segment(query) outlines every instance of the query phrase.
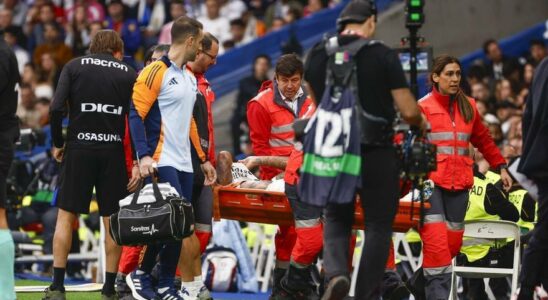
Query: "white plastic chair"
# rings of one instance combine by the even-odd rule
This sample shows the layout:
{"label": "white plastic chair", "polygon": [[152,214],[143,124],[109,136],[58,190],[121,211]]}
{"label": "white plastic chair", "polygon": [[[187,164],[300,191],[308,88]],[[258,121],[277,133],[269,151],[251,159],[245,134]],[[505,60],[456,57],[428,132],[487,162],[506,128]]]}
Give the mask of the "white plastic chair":
{"label": "white plastic chair", "polygon": [[511,288],[511,295],[515,294],[517,289],[519,269],[520,265],[520,228],[516,223],[507,221],[469,221],[465,225],[464,237],[491,240],[505,240],[509,238],[514,239],[514,255],[512,268],[491,268],[467,266],[456,266],[453,259],[453,266],[451,296],[450,299],[457,299],[457,293],[456,276],[467,278],[498,278],[512,275]]}

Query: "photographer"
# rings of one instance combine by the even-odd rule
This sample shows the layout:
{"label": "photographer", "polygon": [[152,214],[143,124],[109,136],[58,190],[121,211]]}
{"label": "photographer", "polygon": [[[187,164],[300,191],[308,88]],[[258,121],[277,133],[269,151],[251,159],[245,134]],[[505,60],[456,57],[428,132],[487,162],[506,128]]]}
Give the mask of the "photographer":
{"label": "photographer", "polygon": [[[12,237],[7,224],[5,205],[6,201],[6,182],[11,163],[14,155],[14,143],[18,139],[19,133],[18,119],[15,114],[17,109],[18,89],[18,83],[20,79],[17,62],[15,55],[3,39],[0,38],[0,271],[0,298],[5,299],[15,299],[14,286],[14,247]],[[0,30],[0,37],[3,36],[2,30]]]}
{"label": "photographer", "polygon": [[[392,125],[396,115],[395,104],[405,121],[422,129],[426,128],[426,123],[407,84],[406,79],[396,52],[379,41],[362,47],[353,58],[357,68],[356,76],[358,89],[356,100],[367,114],[380,122],[367,119],[364,113],[357,116],[370,127],[366,134],[362,134],[361,147],[362,167],[362,186],[360,195],[365,216],[365,245],[360,263],[356,291],[356,299],[370,299],[379,298],[379,287],[387,260],[392,232],[392,225],[399,202],[399,167],[393,140],[394,131]],[[324,257],[326,276],[330,281],[322,299],[343,299],[348,292],[350,285],[348,262],[351,227],[354,219],[354,202],[347,204],[329,204],[326,208],[326,222],[324,228]],[[370,39],[374,34],[376,26],[376,11],[373,1],[353,0],[343,9],[337,23],[339,29],[338,44],[344,46],[361,39]],[[318,102],[324,93],[329,56],[323,42],[311,50],[305,69],[305,78]]]}
{"label": "photographer", "polygon": [[490,135],[488,130],[483,124],[473,99],[466,97],[460,87],[461,75],[461,66],[459,60],[446,54],[435,58],[430,78],[433,87],[432,92],[420,100],[419,105],[431,125],[430,141],[437,146],[437,170],[428,175],[436,185],[430,200],[431,207],[425,211],[424,224],[419,230],[423,244],[423,252],[424,256],[422,268],[416,271],[409,283],[409,287],[416,298],[437,299],[448,299],[451,286],[452,258],[458,254],[461,247],[464,230],[464,220],[469,198],[469,191],[473,184],[473,161],[469,156],[469,144],[472,143],[483,155],[491,167],[499,170],[504,188],[508,190],[513,181],[505,169],[506,163]]}

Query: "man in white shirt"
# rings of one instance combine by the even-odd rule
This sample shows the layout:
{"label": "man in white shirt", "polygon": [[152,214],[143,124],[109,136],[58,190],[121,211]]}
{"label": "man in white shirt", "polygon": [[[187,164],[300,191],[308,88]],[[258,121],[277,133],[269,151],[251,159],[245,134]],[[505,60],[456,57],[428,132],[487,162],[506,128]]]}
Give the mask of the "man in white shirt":
{"label": "man in white shirt", "polygon": [[219,50],[219,54],[223,53],[222,44],[226,41],[231,39],[230,26],[229,20],[227,18],[220,15],[220,8],[218,0],[205,0],[206,11],[206,15],[197,19],[202,23],[204,27],[213,35],[218,38],[220,42],[219,44],[220,48]]}

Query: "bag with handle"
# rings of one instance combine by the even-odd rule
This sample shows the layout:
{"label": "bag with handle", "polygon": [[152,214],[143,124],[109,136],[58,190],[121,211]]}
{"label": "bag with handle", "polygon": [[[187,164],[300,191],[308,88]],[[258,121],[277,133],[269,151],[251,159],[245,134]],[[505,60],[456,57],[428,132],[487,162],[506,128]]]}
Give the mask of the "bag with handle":
{"label": "bag with handle", "polygon": [[[152,183],[145,186],[141,183],[137,190],[132,196],[131,204],[121,207],[120,211],[110,216],[110,233],[114,240],[119,245],[129,246],[138,245],[144,245],[156,242],[167,242],[181,240],[191,235],[194,231],[194,215],[192,206],[189,201],[175,193],[167,193],[163,196],[156,180],[153,175]],[[150,190],[152,187],[152,192],[155,202],[145,201],[138,201],[142,197],[150,197],[145,191]]]}

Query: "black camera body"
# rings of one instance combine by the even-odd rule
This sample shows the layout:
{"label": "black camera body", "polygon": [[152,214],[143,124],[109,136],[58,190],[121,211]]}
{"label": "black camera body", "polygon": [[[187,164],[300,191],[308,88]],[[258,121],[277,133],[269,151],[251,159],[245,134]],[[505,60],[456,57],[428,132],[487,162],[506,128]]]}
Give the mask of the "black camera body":
{"label": "black camera body", "polygon": [[420,135],[419,130],[413,128],[408,125],[401,125],[401,124],[396,127],[396,132],[403,134],[403,139],[402,143],[396,145],[397,152],[401,162],[402,176],[403,177],[412,181],[422,179],[426,179],[429,173],[436,170],[437,166],[436,153],[437,149],[435,145],[431,143],[425,138]]}
{"label": "black camera body", "polygon": [[33,148],[38,145],[44,146],[46,138],[46,134],[42,130],[38,129],[20,129],[20,137],[16,144],[16,151],[27,152],[27,153],[32,152]]}

